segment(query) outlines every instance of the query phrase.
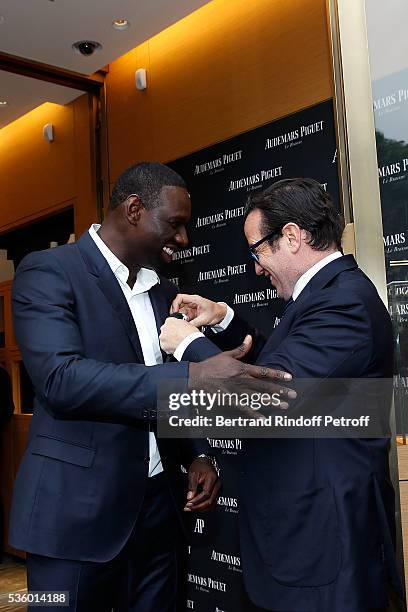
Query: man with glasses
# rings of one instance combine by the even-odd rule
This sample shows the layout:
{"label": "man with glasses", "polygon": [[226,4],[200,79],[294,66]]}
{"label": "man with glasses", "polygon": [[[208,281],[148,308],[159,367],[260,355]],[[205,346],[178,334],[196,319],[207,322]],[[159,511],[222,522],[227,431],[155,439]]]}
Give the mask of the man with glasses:
{"label": "man with glasses", "polygon": [[[240,462],[240,513],[241,551],[246,589],[256,609],[291,612],[365,612],[387,608],[389,583],[401,592],[394,556],[394,494],[388,468],[389,439],[295,439],[246,439]],[[393,373],[393,338],[390,318],[373,284],[358,267],[353,256],[341,252],[342,220],[329,195],[316,181],[309,179],[290,179],[277,182],[250,200],[246,206],[244,231],[257,274],[268,278],[287,305],[279,325],[267,339],[239,318],[227,304],[213,302],[199,296],[179,295],[173,303],[173,310],[186,313],[190,322],[168,319],[162,328],[161,347],[179,359],[197,361],[210,358],[250,333],[254,340],[247,358],[250,363],[277,368],[292,374],[294,379],[316,379],[391,378]],[[199,334],[202,325],[218,325],[217,333]]]}

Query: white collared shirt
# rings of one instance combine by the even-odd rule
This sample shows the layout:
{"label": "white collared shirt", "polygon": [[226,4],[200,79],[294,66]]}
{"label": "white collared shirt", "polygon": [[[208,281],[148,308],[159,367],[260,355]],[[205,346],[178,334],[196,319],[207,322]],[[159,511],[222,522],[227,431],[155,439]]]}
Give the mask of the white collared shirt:
{"label": "white collared shirt", "polygon": [[[106,260],[117,280],[124,294],[130,310],[138,333],[144,360],[146,367],[163,363],[159,342],[155,318],[148,291],[160,281],[156,272],[143,267],[138,272],[133,289],[127,284],[129,270],[106,245],[97,233],[101,225],[93,223],[89,230],[89,234]],[[163,471],[163,469],[155,435],[153,432],[149,432],[149,478]]]}
{"label": "white collared shirt", "polygon": [[[292,295],[292,299],[295,301],[301,292],[315,275],[324,267],[331,262],[343,256],[340,251],[335,251],[318,262],[306,271],[296,282]],[[177,347],[174,353],[174,357],[179,361],[183,359],[183,354],[192,341],[205,335],[200,332],[194,332],[185,338]],[[227,305],[227,313],[223,320],[218,325],[213,327],[213,331],[222,331],[226,329],[232,320],[234,315],[234,310]]]}
{"label": "white collared shirt", "polygon": [[300,294],[313,277],[324,267],[331,262],[340,257],[342,257],[342,252],[336,251],[332,253],[319,261],[306,271],[297,281],[293,290],[292,299],[295,301]]}

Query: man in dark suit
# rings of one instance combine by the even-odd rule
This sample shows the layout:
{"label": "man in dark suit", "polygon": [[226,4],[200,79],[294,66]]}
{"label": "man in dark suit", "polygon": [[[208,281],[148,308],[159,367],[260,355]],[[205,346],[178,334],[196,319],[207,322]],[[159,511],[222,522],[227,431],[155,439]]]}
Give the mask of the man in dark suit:
{"label": "man in dark suit", "polygon": [[[204,440],[170,441],[155,439],[157,387],[166,379],[188,379],[188,363],[164,363],[157,336],[177,292],[175,286],[155,271],[172,260],[173,251],[188,246],[185,226],[191,215],[191,202],[183,179],[167,167],[157,163],[140,163],[128,169],[116,182],[105,221],[90,228],[76,243],[28,255],[18,268],[13,287],[14,331],[36,393],[28,444],[15,481],[9,539],[12,546],[27,551],[28,590],[70,591],[70,609],[79,612],[108,612],[115,610],[141,612],[174,611],[176,594],[176,546],[180,536],[178,510],[206,510],[215,503],[220,486]],[[222,368],[228,376],[239,375],[242,364],[231,356],[222,356]],[[188,470],[188,497],[181,481],[181,464]]]}
{"label": "man in dark suit", "polygon": [[[312,439],[245,439],[240,478],[240,528],[244,578],[247,591],[257,609],[304,612],[363,612],[386,609],[389,583],[400,589],[394,554],[394,492],[390,479],[388,461],[389,439]],[[393,373],[393,338],[390,318],[373,284],[358,267],[353,257],[341,253],[342,222],[329,196],[317,182],[310,179],[292,179],[278,182],[250,200],[246,209],[244,229],[257,274],[266,276],[288,306],[276,330],[266,340],[238,318],[228,306],[196,296],[179,295],[173,304],[174,310],[182,310],[189,315],[190,323],[168,318],[160,336],[162,348],[183,360],[203,361],[208,372],[215,354],[224,349],[251,332],[254,345],[247,357],[251,362],[277,368],[292,374],[294,379],[320,379],[391,378]],[[218,334],[198,337],[198,326],[219,325]]]}

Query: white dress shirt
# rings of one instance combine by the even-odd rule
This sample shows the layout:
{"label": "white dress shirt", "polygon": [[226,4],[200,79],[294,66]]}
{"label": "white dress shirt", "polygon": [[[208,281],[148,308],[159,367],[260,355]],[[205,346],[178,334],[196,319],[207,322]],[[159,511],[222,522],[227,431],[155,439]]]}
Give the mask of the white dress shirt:
{"label": "white dress shirt", "polygon": [[319,261],[306,271],[297,281],[293,290],[292,299],[295,301],[302,291],[313,277],[324,267],[331,262],[340,257],[342,257],[342,252],[336,251],[332,253]]}
{"label": "white dress shirt", "polygon": [[[297,281],[293,290],[292,297],[294,302],[311,279],[324,267],[331,262],[340,257],[342,257],[342,253],[339,251],[335,251],[318,262],[306,271]],[[200,332],[194,332],[185,338],[177,347],[174,353],[174,357],[179,361],[181,361],[184,353],[190,343],[194,341],[197,338],[205,335]],[[221,322],[212,328],[214,332],[217,332],[225,330],[233,319],[234,313],[233,309],[227,305],[227,314]]]}
{"label": "white dress shirt", "polygon": [[[155,318],[148,292],[153,286],[160,282],[158,275],[153,271],[142,267],[137,274],[136,281],[132,289],[127,283],[129,275],[129,270],[106,245],[97,233],[101,226],[94,223],[89,230],[89,234],[106,260],[117,280],[123,292],[130,309],[138,334],[146,367],[163,363],[159,342]],[[163,469],[156,439],[154,432],[149,432],[149,477],[159,474]]]}

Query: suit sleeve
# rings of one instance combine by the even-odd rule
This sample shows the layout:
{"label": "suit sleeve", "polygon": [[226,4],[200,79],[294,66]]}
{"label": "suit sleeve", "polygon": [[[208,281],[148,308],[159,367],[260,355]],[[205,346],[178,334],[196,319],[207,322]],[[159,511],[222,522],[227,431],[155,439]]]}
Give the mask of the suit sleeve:
{"label": "suit sleeve", "polygon": [[235,314],[233,319],[225,331],[214,333],[210,328],[206,333],[206,337],[198,338],[189,344],[183,354],[183,361],[198,362],[221,353],[223,351],[230,350],[241,345],[247,334],[251,335],[252,339],[252,348],[242,361],[249,363],[254,363],[261,351],[266,341],[260,332],[255,328],[251,326]]}
{"label": "suit sleeve", "polygon": [[95,420],[114,422],[131,422],[135,420],[155,420],[157,416],[156,405],[157,388],[161,381],[175,378],[188,379],[188,364],[184,362],[159,365],[150,367],[133,363],[117,364],[101,362],[85,356],[75,312],[74,294],[70,282],[56,258],[49,253],[40,252],[30,254],[19,266],[13,285],[13,311],[15,335],[25,364],[38,396],[56,418]]}
{"label": "suit sleeve", "polygon": [[266,341],[264,336],[254,327],[242,319],[235,313],[232,321],[224,331],[215,333],[210,328],[206,333],[206,337],[210,340],[223,351],[233,349],[239,346],[247,335],[251,335],[252,339],[252,344],[251,349],[242,361],[250,363],[255,362],[263,347]]}
{"label": "suit sleeve", "polygon": [[[327,289],[324,293],[320,292],[308,299],[307,305],[295,320],[287,335],[276,348],[268,350],[268,342],[258,345],[256,353],[249,356],[248,361],[291,373],[294,378],[324,378],[328,377],[347,378],[357,378],[365,373],[372,357],[373,345],[373,334],[366,308],[360,299],[351,293],[339,302],[339,291]],[[182,359],[198,362],[222,351],[208,338],[200,338],[189,344]]]}

